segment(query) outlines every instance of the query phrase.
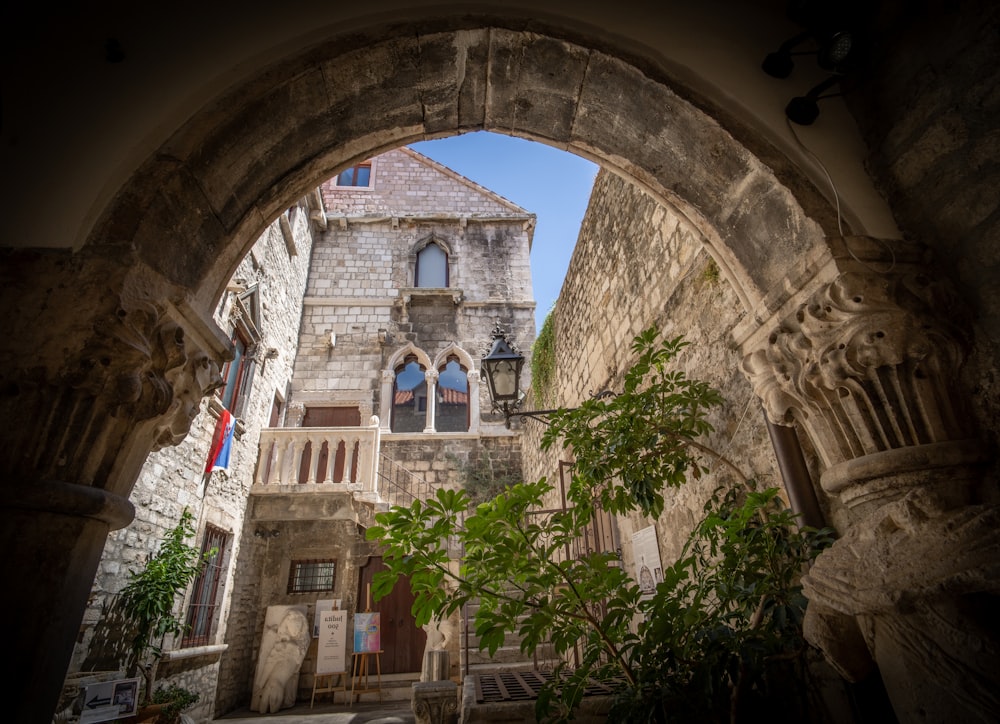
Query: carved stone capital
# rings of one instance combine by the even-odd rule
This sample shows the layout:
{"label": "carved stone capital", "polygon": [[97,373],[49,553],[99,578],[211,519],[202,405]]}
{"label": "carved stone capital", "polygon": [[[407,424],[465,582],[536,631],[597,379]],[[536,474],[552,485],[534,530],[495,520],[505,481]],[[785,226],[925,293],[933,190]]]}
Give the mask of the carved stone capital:
{"label": "carved stone capital", "polygon": [[458,718],[458,691],[457,684],[452,681],[431,681],[412,684],[412,697],[411,706],[418,724],[454,724]]}
{"label": "carved stone capital", "polygon": [[[887,257],[881,260],[836,260],[821,283],[814,283],[808,293],[767,321],[754,337],[755,344],[744,345],[743,368],[774,424],[799,424],[808,435],[828,471],[823,481],[829,492],[843,493],[852,472],[837,468],[856,465],[855,460],[933,444],[950,461],[956,456],[950,446],[975,437],[957,382],[967,345],[960,309],[950,285],[912,257]],[[899,455],[891,463],[884,459],[881,467],[907,463]],[[872,498],[864,492],[857,500]]]}
{"label": "carved stone capital", "polygon": [[[227,336],[183,301],[169,302],[169,289],[154,276],[139,270],[123,281],[119,291],[106,290],[107,306],[95,313],[89,324],[65,325],[62,354],[48,344],[47,327],[41,323],[35,338],[24,338],[25,345],[37,343],[47,359],[60,362],[31,370],[8,371],[9,387],[17,393],[3,401],[8,415],[20,408],[47,411],[29,418],[18,414],[19,425],[10,426],[0,437],[4,446],[19,452],[7,458],[14,474],[24,480],[57,479],[84,485],[94,485],[126,496],[149,450],[178,443],[187,433],[203,397],[221,384],[219,361],[232,355]],[[97,275],[101,267],[97,266],[88,273]]]}

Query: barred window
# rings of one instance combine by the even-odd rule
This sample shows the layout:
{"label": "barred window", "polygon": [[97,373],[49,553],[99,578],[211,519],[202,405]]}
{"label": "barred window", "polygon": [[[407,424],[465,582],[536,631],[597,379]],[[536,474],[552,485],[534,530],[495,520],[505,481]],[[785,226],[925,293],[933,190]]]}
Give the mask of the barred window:
{"label": "barred window", "polygon": [[296,560],[291,562],[289,576],[288,593],[320,592],[333,590],[335,582],[336,566],[336,559],[319,559],[315,560]]}
{"label": "barred window", "polygon": [[228,553],[228,545],[230,537],[226,532],[209,525],[206,529],[202,549],[202,555],[215,549],[215,554],[208,560],[195,580],[186,616],[186,625],[181,647],[199,646],[211,643],[213,630],[218,621],[219,613],[218,608],[222,592],[219,585],[224,576],[224,561]]}

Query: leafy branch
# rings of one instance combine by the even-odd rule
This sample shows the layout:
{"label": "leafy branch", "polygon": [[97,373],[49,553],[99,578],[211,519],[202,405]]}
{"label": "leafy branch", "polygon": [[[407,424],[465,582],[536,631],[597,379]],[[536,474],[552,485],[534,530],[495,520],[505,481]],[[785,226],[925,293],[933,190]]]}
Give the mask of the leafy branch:
{"label": "leafy branch", "polygon": [[[611,721],[665,721],[687,711],[692,722],[732,718],[762,691],[768,667],[803,650],[801,622],[805,601],[798,586],[799,575],[827,538],[826,533],[797,528],[791,512],[779,509],[776,491],[757,492],[736,464],[696,439],[713,430],[706,415],[723,400],[713,388],[670,367],[685,344],[680,338],[661,341],[651,328],[634,341],[635,364],[626,372],[621,395],[590,399],[577,409],[554,412],[541,444],[545,450],[557,443],[572,449],[575,461],[566,510],[545,511],[554,489],[544,480],[514,485],[471,510],[466,492],[439,490],[434,498],[378,514],[366,537],[381,542],[389,570],[377,575],[372,587],[376,600],[387,594],[402,576],[409,576],[418,626],[453,613],[473,598],[480,602],[474,625],[482,648],[494,654],[510,631],[520,635],[522,651],[530,654],[547,642],[560,658],[555,675],[536,700],[537,718],[570,719],[591,677],[616,683],[618,694]],[[664,509],[663,491],[706,473],[705,457],[721,461],[741,484],[735,489],[716,492],[678,560],[668,570],[653,596],[644,598],[614,553],[579,551],[582,534],[599,508],[620,515],[636,512],[657,517]],[[574,670],[565,665],[573,652],[580,656]]]}

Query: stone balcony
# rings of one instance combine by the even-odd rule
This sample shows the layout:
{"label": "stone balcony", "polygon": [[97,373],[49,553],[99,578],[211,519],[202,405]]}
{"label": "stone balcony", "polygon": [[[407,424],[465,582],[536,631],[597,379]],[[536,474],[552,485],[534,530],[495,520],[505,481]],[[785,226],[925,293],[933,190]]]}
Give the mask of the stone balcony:
{"label": "stone balcony", "polygon": [[356,499],[377,504],[383,500],[378,493],[380,433],[377,417],[373,421],[368,427],[327,427],[265,428],[261,430],[257,471],[253,490],[254,494],[286,494],[294,490],[317,492],[351,492]]}

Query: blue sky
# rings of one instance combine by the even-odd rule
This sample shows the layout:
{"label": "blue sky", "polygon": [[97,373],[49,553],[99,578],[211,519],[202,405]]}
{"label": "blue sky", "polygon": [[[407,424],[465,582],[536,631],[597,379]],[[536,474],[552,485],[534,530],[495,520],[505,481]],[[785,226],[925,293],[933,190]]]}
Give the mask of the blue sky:
{"label": "blue sky", "polygon": [[588,202],[598,166],[582,158],[548,146],[518,138],[484,132],[477,132],[448,138],[411,144],[411,148],[429,157],[537,215],[531,258],[533,290],[536,302],[536,331],[540,326],[558,296]]}

